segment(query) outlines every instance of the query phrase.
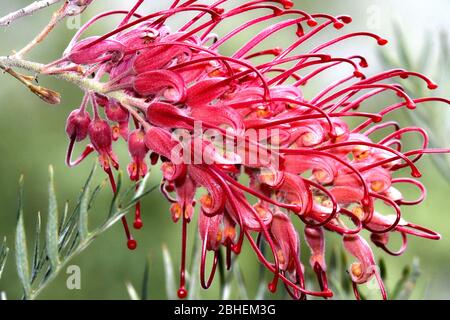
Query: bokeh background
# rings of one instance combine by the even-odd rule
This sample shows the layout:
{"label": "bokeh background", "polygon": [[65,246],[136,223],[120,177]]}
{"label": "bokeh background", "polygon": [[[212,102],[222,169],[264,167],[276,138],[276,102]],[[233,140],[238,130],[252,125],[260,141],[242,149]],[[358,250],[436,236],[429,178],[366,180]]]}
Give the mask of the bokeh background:
{"label": "bokeh background", "polygon": [[[38,210],[45,214],[47,206],[47,167],[54,164],[58,199],[61,205],[67,199],[72,205],[92,166],[94,156],[77,167],[70,169],[65,166],[64,159],[67,140],[64,130],[66,115],[80,103],[81,91],[71,85],[44,76],[39,78],[41,84],[62,93],[62,103],[58,106],[48,106],[31,94],[9,75],[0,74],[0,236],[7,236],[8,246],[12,249],[17,210],[18,180],[22,173],[25,177],[25,217],[27,229],[31,235]],[[150,260],[149,298],[166,299],[162,245],[167,245],[177,267],[179,259],[181,226],[172,223],[166,202],[157,191],[143,201],[144,228],[134,234],[140,245],[133,253],[126,249],[121,224],[116,225],[93,242],[91,246],[70,263],[80,266],[82,274],[82,290],[67,290],[65,283],[67,275],[63,273],[40,295],[41,299],[129,299],[125,285],[127,281],[140,286],[146,258]],[[423,51],[424,45],[432,49],[421,59],[430,74],[438,74],[444,82],[439,94],[448,98],[450,91],[448,84],[449,65],[442,64],[437,57],[441,51],[439,34],[450,30],[450,2],[446,0],[419,1],[362,0],[358,1],[342,0],[328,1],[294,0],[297,7],[311,13],[350,14],[355,21],[341,32],[331,29],[320,36],[317,41],[330,38],[343,32],[367,30],[380,34],[391,41],[383,49],[407,64],[408,59],[398,51],[398,42],[403,41],[407,46],[407,53],[412,59],[412,67]],[[422,274],[412,298],[450,299],[450,214],[448,205],[450,186],[444,158],[439,167],[426,156],[419,166],[424,174],[421,181],[428,186],[428,199],[418,207],[404,208],[405,218],[441,232],[443,239],[436,242],[412,238],[407,253],[398,258],[388,256],[375,248],[376,255],[385,257],[388,269],[388,287],[399,276],[404,265],[410,265],[415,256],[420,258]],[[115,8],[129,8],[134,0],[97,0],[83,14],[80,20],[73,19],[61,24],[28,58],[45,63],[58,58],[79,24],[98,12]],[[24,45],[49,19],[56,7],[52,7],[0,30],[0,55],[6,55]],[[380,57],[378,47],[370,40],[351,40],[340,46],[333,47],[334,52],[345,56],[362,53],[369,58],[370,73],[378,71],[386,64]],[[441,147],[449,147],[448,138],[450,118],[447,106],[427,106],[429,111],[424,113]],[[255,256],[246,245],[240,259],[246,286],[253,295],[257,288],[256,271],[258,267]],[[0,291],[6,291],[9,298],[20,298],[21,294],[12,254],[0,283]],[[92,223],[100,222],[112,196],[106,191],[101,194],[91,215]],[[1,0],[0,16],[29,4],[31,0]],[[91,34],[101,34],[111,29],[118,20],[110,19],[96,25],[90,30]],[[164,8],[170,1],[149,1],[144,4],[142,13]],[[126,145],[119,143],[114,147],[124,164],[127,160]],[[200,292],[203,298],[218,298],[218,286],[214,284],[212,290]],[[288,36],[276,38],[276,45],[285,46],[293,39]],[[404,112],[396,115],[404,125],[412,120]],[[152,184],[158,183],[161,175],[156,167],[152,173]],[[332,236],[328,239],[328,247],[339,246],[338,239]],[[305,95],[321,87],[319,82],[306,88]],[[404,31],[401,40],[394,31],[394,23]],[[103,178],[99,169],[95,178],[97,183]],[[234,25],[223,25],[222,35]],[[240,17],[241,23],[249,17],[244,15]],[[414,191],[406,192],[413,198]],[[181,21],[173,20],[175,27]]]}

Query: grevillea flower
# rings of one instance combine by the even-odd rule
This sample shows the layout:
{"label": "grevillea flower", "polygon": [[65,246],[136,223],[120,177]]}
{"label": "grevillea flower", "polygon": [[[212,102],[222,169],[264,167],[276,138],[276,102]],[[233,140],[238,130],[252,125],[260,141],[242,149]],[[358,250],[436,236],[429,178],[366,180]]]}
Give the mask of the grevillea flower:
{"label": "grevillea flower", "polygon": [[[384,46],[388,41],[370,32],[346,33],[305,51],[303,45],[327,30],[331,34],[351,22],[351,17],[304,13],[287,0],[255,0],[239,5],[220,0],[208,6],[194,0],[174,1],[168,9],[143,15],[137,13],[143,0],[139,0],[130,11],[106,11],[88,21],[76,34],[61,58],[45,67],[48,73],[78,72],[97,81],[108,79],[101,92],[86,92],[81,106],[69,115],[66,131],[70,139],[67,162],[71,166],[77,164],[94,150],[98,153],[101,165],[110,178],[112,187],[116,191],[112,170],[119,166],[112,148],[113,142],[120,137],[127,140],[131,162],[127,165],[130,179],[138,182],[147,172],[148,165],[160,164],[163,175],[160,190],[171,204],[170,219],[182,225],[182,241],[179,298],[186,298],[185,276],[187,229],[196,215],[202,246],[200,273],[202,286],[207,289],[213,281],[220,250],[225,250],[227,268],[231,266],[233,254],[239,254],[244,240],[248,241],[260,261],[274,276],[268,287],[274,292],[281,281],[294,299],[302,299],[308,296],[331,297],[327,276],[325,231],[341,235],[344,249],[355,259],[348,269],[355,293],[359,298],[357,286],[376,278],[383,297],[387,297],[371,247],[361,234],[365,230],[369,232],[371,243],[392,255],[402,255],[410,235],[435,240],[440,238],[439,233],[403,220],[402,208],[423,202],[426,188],[417,180],[421,175],[415,164],[424,154],[449,151],[442,149],[429,149],[427,133],[419,127],[401,127],[396,121],[383,121],[385,116],[401,108],[415,109],[418,105],[431,101],[450,102],[438,97],[415,98],[408,96],[400,84],[392,81],[412,77],[420,79],[432,90],[438,86],[424,75],[401,69],[395,69],[368,76],[362,70],[368,66],[366,59],[358,55],[336,57],[327,49],[357,37],[366,37]],[[93,24],[110,16],[123,14],[124,18],[116,28],[104,35],[81,39],[83,32]],[[255,16],[219,38],[214,32],[233,18],[251,12]],[[298,218],[304,225],[304,238],[310,249],[308,266],[301,263],[300,237],[294,223]],[[225,45],[233,46],[236,37],[259,27],[258,31],[230,55],[221,54]],[[292,31],[297,38],[286,48],[267,47],[268,41]],[[400,100],[396,103],[367,110],[365,103],[380,95],[389,95]],[[171,17],[190,12],[194,16],[175,32],[168,27]],[[319,291],[307,288],[303,275],[306,268],[312,268],[318,279]],[[421,191],[418,200],[406,200],[401,193],[402,185],[411,185]],[[71,161],[74,143],[83,141],[87,136],[91,141],[77,160]],[[415,134],[424,141],[417,149],[405,150],[403,139]],[[392,233],[400,234],[404,241],[397,252],[389,246]],[[342,77],[329,85],[322,74],[338,69]],[[320,89],[309,97],[303,88],[311,81],[319,81]],[[137,246],[124,217],[123,221],[130,250]],[[134,227],[142,228],[141,208],[138,202]],[[207,272],[205,263],[208,252],[214,256],[212,270]],[[390,212],[374,210],[382,203]],[[412,177],[402,176],[405,168],[409,168]],[[89,103],[93,109],[92,120],[87,110]],[[264,245],[271,249],[264,253],[260,248]],[[81,6],[91,1],[74,1]]]}

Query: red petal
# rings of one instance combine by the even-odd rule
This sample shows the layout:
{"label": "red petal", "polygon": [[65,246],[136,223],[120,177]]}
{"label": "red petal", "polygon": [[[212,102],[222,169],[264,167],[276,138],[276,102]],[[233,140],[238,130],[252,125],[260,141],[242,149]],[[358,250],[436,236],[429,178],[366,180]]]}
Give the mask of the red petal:
{"label": "red petal", "polygon": [[223,95],[223,94],[229,90],[229,86],[225,83],[226,78],[217,77],[215,78],[211,78],[204,80],[198,82],[192,86],[188,88],[187,93],[187,97],[186,104],[192,108],[202,106],[208,105],[209,103]]}

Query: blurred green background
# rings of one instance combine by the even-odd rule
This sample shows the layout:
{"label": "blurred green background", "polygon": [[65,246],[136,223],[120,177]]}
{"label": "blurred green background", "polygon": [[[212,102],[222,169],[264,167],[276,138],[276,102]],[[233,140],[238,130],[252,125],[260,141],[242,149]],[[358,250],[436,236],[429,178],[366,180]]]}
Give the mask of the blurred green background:
{"label": "blurred green background", "polygon": [[[25,177],[25,219],[30,235],[38,211],[47,212],[47,166],[54,164],[58,199],[61,205],[66,199],[73,203],[92,166],[94,156],[77,167],[70,169],[65,166],[64,159],[67,141],[64,129],[67,114],[80,103],[81,91],[72,85],[54,80],[49,77],[39,77],[40,84],[58,91],[62,94],[62,104],[55,107],[44,104],[10,76],[0,74],[0,236],[7,236],[9,248],[13,248],[13,242],[17,208],[18,180],[22,173]],[[116,225],[100,237],[86,250],[70,263],[80,266],[82,274],[82,290],[67,290],[65,283],[67,275],[63,273],[40,295],[41,299],[129,299],[124,283],[128,281],[140,287],[146,256],[150,257],[150,298],[166,298],[161,247],[166,243],[177,267],[179,259],[181,226],[172,223],[166,202],[158,192],[154,192],[143,203],[144,228],[134,233],[140,245],[134,253],[127,250],[121,225]],[[378,249],[374,249],[377,256],[385,256],[388,267],[388,286],[398,277],[404,265],[409,264],[418,255],[423,272],[413,298],[450,299],[450,220],[448,200],[450,185],[440,167],[439,171],[428,156],[418,165],[424,174],[421,181],[428,187],[428,199],[418,207],[404,207],[405,218],[439,231],[444,239],[435,242],[411,237],[408,251],[400,258],[387,256]],[[397,48],[392,26],[395,21],[402,27],[411,57],[419,55],[425,39],[431,39],[431,45],[437,48],[439,30],[450,30],[450,2],[446,0],[424,1],[416,0],[410,1],[352,0],[320,1],[295,1],[297,8],[313,13],[350,14],[355,20],[344,31],[368,30],[386,37],[391,41],[384,49],[395,53]],[[57,7],[52,7],[0,30],[0,55],[7,55],[27,43],[46,22]],[[72,19],[62,24],[27,58],[47,64],[60,56],[80,21]],[[334,47],[332,52],[346,56],[361,53],[368,57],[372,72],[378,71],[382,66],[377,47],[369,40],[352,40],[343,45]],[[6,291],[9,299],[20,298],[21,294],[12,254],[10,255],[5,273],[0,281],[0,291]],[[246,244],[240,259],[246,283],[252,295],[256,290],[256,258]],[[134,0],[96,0],[81,17],[81,23],[99,11],[116,8],[129,8]],[[433,106],[433,115],[438,124],[432,129],[443,132],[450,127],[447,106]],[[103,218],[111,196],[106,189],[101,195],[91,216],[93,223]],[[31,0],[1,0],[0,16],[26,5]],[[110,19],[96,25],[90,32],[101,34],[113,27],[117,20]],[[147,0],[141,12],[165,8],[167,2]],[[126,145],[121,142],[115,145],[115,150],[120,156],[123,169],[127,161]],[[201,291],[204,298],[217,298],[217,280],[211,291]],[[329,39],[342,32],[331,29],[316,39]],[[156,167],[152,173],[152,184],[158,183],[161,175]],[[306,88],[305,95],[316,91],[321,83],[315,83]],[[331,236],[328,240],[328,247],[339,246],[338,238]],[[293,38],[277,38],[277,45],[286,46]],[[403,124],[408,124],[409,118],[402,113],[396,113]],[[435,59],[431,52],[426,61],[426,65],[433,65]],[[441,147],[449,147],[444,133],[441,140]],[[440,95],[449,97],[448,83],[447,90],[440,90]],[[223,25],[220,35],[234,26]],[[98,169],[95,181],[100,182],[103,177]],[[307,265],[307,254],[302,259]],[[249,16],[240,16],[241,22]],[[181,22],[174,20],[174,27]],[[191,234],[196,225],[192,223]],[[224,48],[225,53],[232,48]]]}

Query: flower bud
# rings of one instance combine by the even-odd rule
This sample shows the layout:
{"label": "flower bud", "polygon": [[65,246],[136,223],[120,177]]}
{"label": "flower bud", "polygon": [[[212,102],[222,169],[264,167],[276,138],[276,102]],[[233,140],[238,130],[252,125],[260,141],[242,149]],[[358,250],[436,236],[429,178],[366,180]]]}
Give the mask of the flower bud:
{"label": "flower bud", "polygon": [[92,0],[69,0],[68,2],[68,6],[66,11],[67,15],[71,16],[75,16],[81,14],[87,7],[89,5],[94,1]]}
{"label": "flower bud", "polygon": [[73,5],[82,6],[86,6],[90,4],[94,0],[69,0],[69,3]]}
{"label": "flower bud", "polygon": [[91,142],[96,150],[107,150],[111,148],[112,142],[112,131],[109,125],[106,120],[100,119],[95,119],[90,123],[88,128],[88,132]]}
{"label": "flower bud", "polygon": [[139,180],[140,177],[144,177],[147,172],[147,166],[144,160],[149,150],[145,143],[145,133],[141,130],[137,129],[130,134],[128,140],[128,147],[130,155],[132,158],[132,162],[128,166],[127,170],[131,180],[135,181]]}
{"label": "flower bud", "polygon": [[85,139],[88,133],[88,129],[90,122],[91,124],[91,119],[88,112],[84,110],[78,109],[72,111],[69,116],[66,123],[66,132],[69,138],[75,138],[77,142]]}
{"label": "flower bud", "polygon": [[149,150],[145,144],[145,133],[141,130],[138,129],[130,133],[128,141],[128,149],[131,156],[131,157],[140,159],[144,159],[147,154]]}
{"label": "flower bud", "polygon": [[120,103],[115,100],[109,100],[107,104],[105,106],[105,113],[108,119],[115,122],[124,122],[128,121],[129,117],[129,113]]}
{"label": "flower bud", "polygon": [[322,270],[326,271],[325,254],[325,241],[323,231],[321,228],[316,227],[306,226],[304,232],[306,241],[311,251],[310,265],[314,268],[317,262],[322,269]]}

